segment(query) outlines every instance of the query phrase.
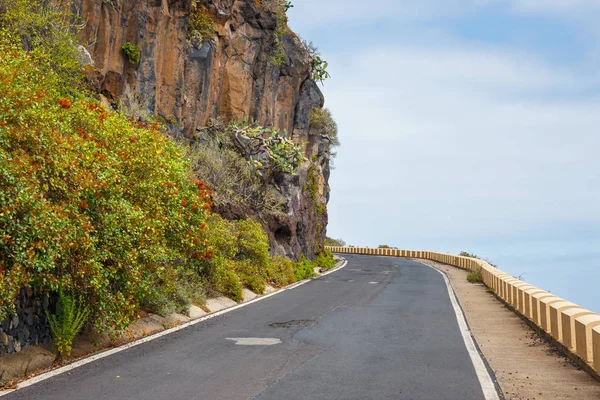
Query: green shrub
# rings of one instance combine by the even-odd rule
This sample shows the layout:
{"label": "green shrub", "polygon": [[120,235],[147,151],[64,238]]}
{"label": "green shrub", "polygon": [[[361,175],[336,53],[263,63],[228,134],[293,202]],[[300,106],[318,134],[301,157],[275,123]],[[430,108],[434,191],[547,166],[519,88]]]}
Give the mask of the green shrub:
{"label": "green shrub", "polygon": [[166,316],[174,312],[183,313],[188,313],[191,303],[204,303],[204,288],[200,278],[195,272],[182,270],[178,271],[170,270],[176,274],[171,274],[168,285],[163,284],[159,284],[150,289],[148,293],[144,295],[141,301],[141,307],[148,311],[153,312],[162,316]]}
{"label": "green shrub", "polygon": [[90,314],[90,308],[82,304],[81,300],[72,295],[67,295],[60,291],[58,303],[60,311],[59,315],[50,315],[46,312],[54,343],[59,353],[60,358],[64,359],[70,356],[72,349],[72,344],[74,339],[85,324]]}
{"label": "green shrub", "polygon": [[126,42],[122,47],[122,49],[125,54],[128,58],[129,62],[135,65],[136,65],[140,62],[141,58],[141,54],[139,46],[135,44],[129,43],[131,42]]}
{"label": "green shrub", "polygon": [[477,267],[467,273],[467,280],[471,283],[483,283],[482,267]]}
{"label": "green shrub", "polygon": [[316,266],[304,257],[303,256],[302,260],[295,265],[295,270],[296,280],[299,281],[307,279],[316,276],[314,269]]}
{"label": "green shrub", "polygon": [[209,39],[215,34],[214,23],[214,18],[208,9],[194,1],[192,4],[191,12],[189,16],[187,37],[189,42],[195,47],[199,47],[202,41]]}
{"label": "green shrub", "polygon": [[217,214],[211,213],[207,219],[207,231],[206,238],[210,248],[211,256],[216,258],[233,259],[238,255],[238,236],[237,225],[233,222],[228,221]]}
{"label": "green shrub", "polygon": [[0,319],[13,308],[14,299],[22,286],[33,286],[55,291],[63,290],[80,294],[83,301],[89,302],[94,323],[99,330],[123,329],[137,316],[140,304],[148,293],[157,286],[172,290],[173,278],[181,270],[198,270],[208,255],[204,235],[207,210],[210,206],[209,195],[202,182],[190,180],[190,166],[183,156],[183,150],[166,137],[158,124],[134,124],[122,115],[104,110],[98,103],[78,91],[74,97],[64,95],[65,78],[40,65],[39,57],[0,40],[0,80],[3,92],[0,98]]}
{"label": "green shrub", "polygon": [[303,45],[308,53],[311,60],[311,64],[310,71],[311,77],[314,81],[323,83],[327,79],[331,77],[327,70],[328,66],[328,62],[322,59],[319,49],[311,42],[303,41]]}
{"label": "green shrub", "polygon": [[64,93],[75,95],[80,88],[84,80],[84,68],[78,60],[78,51],[72,43],[76,43],[75,36],[82,24],[80,19],[70,13],[67,2],[60,0],[0,0],[0,41],[3,46],[13,46],[27,51],[29,57],[33,60],[38,76],[42,76],[47,72],[60,77],[62,83],[60,89]]}
{"label": "green shrub", "polygon": [[276,287],[282,287],[290,284],[296,282],[295,267],[294,262],[288,259],[281,257],[273,258],[269,267],[266,271],[266,280],[272,285]]}
{"label": "green shrub", "polygon": [[346,246],[346,242],[342,239],[335,239],[328,237],[326,237],[324,245],[330,247],[342,247]]}
{"label": "green shrub", "polygon": [[482,258],[474,254],[469,253],[464,251],[463,251],[459,253],[459,256],[468,257],[482,260],[487,262],[487,263],[495,268],[497,268],[497,265],[493,263],[489,260],[485,258]]}
{"label": "green shrub", "polygon": [[214,192],[213,198],[216,210],[230,219],[246,218],[249,214],[265,219],[269,216],[282,215],[285,199],[272,183],[275,174],[281,172],[294,172],[297,165],[303,161],[303,148],[282,137],[278,134],[267,140],[262,136],[272,135],[273,131],[260,127],[253,127],[243,124],[234,124],[226,125],[220,120],[213,120],[203,129],[198,141],[189,147],[188,152],[196,175],[206,183]]}
{"label": "green shrub", "polygon": [[242,293],[242,286],[239,281],[238,277],[235,273],[235,260],[217,259],[213,260],[215,267],[214,274],[212,278],[212,283],[216,291],[238,302],[242,301],[243,298]]}
{"label": "green shrub", "polygon": [[311,113],[309,122],[311,133],[329,137],[330,141],[330,147],[336,147],[340,145],[340,142],[338,136],[338,126],[332,115],[331,111],[326,108],[315,108]]}
{"label": "green shrub", "polygon": [[238,276],[244,285],[253,292],[259,294],[263,294],[265,290],[264,276],[264,272],[260,270],[258,266],[251,261],[247,260],[242,261],[236,261],[235,264],[236,272]]}
{"label": "green shrub", "polygon": [[323,251],[319,252],[316,256],[315,260],[315,264],[316,266],[325,270],[329,270],[334,268],[336,263],[333,255],[329,250],[325,249]]}
{"label": "green shrub", "polygon": [[247,261],[253,264],[257,269],[259,273],[265,272],[270,263],[269,244],[268,237],[259,223],[250,219],[235,221],[237,227],[238,239],[238,260]]}

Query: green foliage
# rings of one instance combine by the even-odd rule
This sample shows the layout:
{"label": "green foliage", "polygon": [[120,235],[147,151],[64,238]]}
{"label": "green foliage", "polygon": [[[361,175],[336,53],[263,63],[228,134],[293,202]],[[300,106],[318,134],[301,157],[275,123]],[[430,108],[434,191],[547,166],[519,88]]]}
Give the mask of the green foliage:
{"label": "green foliage", "polygon": [[212,37],[215,33],[214,22],[214,18],[208,9],[195,0],[192,4],[192,8],[189,17],[188,22],[187,41],[194,47],[199,48],[202,42]]}
{"label": "green foliage", "polygon": [[388,245],[379,245],[378,248],[383,249],[389,249],[392,248]]}
{"label": "green foliage", "polygon": [[200,140],[211,142],[219,147],[234,150],[250,163],[255,169],[259,175],[271,177],[278,173],[294,173],[300,164],[306,160],[303,146],[295,143],[290,139],[281,134],[278,130],[244,122],[232,122],[228,125],[224,124],[222,120],[211,120],[207,127],[200,130],[201,134]]}
{"label": "green foliage", "polygon": [[129,42],[126,42],[122,47],[122,49],[126,56],[127,56],[130,63],[136,65],[140,62],[141,58],[141,54],[139,46],[137,44],[133,44]]}
{"label": "green foliage", "polygon": [[228,297],[237,302],[239,302],[243,300],[242,291],[242,286],[235,272],[236,268],[236,261],[220,258],[214,258],[211,262],[214,268],[210,283],[216,292],[220,293]]}
{"label": "green foliage", "polygon": [[202,182],[192,182],[182,150],[166,137],[158,125],[134,124],[119,114],[106,111],[95,101],[80,93],[75,97],[64,96],[65,81],[62,75],[46,69],[39,59],[15,46],[0,44],[0,80],[4,94],[0,98],[0,317],[12,310],[15,297],[22,286],[34,286],[56,291],[63,290],[80,294],[90,306],[94,323],[100,330],[125,328],[136,317],[142,300],[157,286],[169,292],[181,271],[196,270],[207,256],[204,232],[207,210],[210,206],[209,195]]}
{"label": "green foliage", "polygon": [[288,259],[280,257],[275,257],[271,262],[269,266],[266,271],[266,278],[267,282],[276,287],[282,287],[290,284],[296,282],[295,267],[295,263]]}
{"label": "green foliage", "polygon": [[277,22],[274,34],[274,39],[273,50],[270,59],[271,63],[275,65],[280,66],[285,63],[285,50],[282,38],[289,30],[287,12],[293,6],[291,2],[287,0],[256,0],[267,10],[275,14],[276,20]]}
{"label": "green foliage", "polygon": [[476,268],[468,272],[467,279],[470,283],[483,283],[482,267],[477,267]]}
{"label": "green foliage", "polygon": [[213,190],[213,202],[217,211],[229,218],[243,218],[249,215],[255,215],[262,219],[272,215],[280,215],[283,211],[284,198],[276,189],[259,175],[255,167],[250,163],[237,151],[227,146],[220,147],[212,141],[202,141],[191,145],[188,149],[188,154],[191,159],[194,172],[201,179],[206,182],[207,186]]}
{"label": "green foliage", "polygon": [[60,315],[51,315],[47,314],[50,329],[53,336],[54,344],[58,351],[61,358],[65,358],[69,357],[71,353],[73,340],[86,323],[90,314],[90,310],[89,306],[84,306],[81,300],[72,295],[67,295],[60,291],[58,303],[60,311]]}
{"label": "green foliage", "polygon": [[295,273],[297,281],[308,279],[316,276],[314,269],[316,266],[304,257],[303,256],[302,260],[295,265]]}
{"label": "green foliage", "polygon": [[265,291],[265,282],[271,280],[283,281],[288,278],[277,274],[286,272],[272,267],[271,259],[269,253],[269,244],[268,237],[262,228],[260,224],[250,219],[229,222],[214,213],[208,219],[208,230],[207,239],[209,243],[212,259],[206,261],[201,273],[206,277],[209,288],[232,298],[238,302],[241,298],[241,287],[240,282],[254,292],[261,294]]}
{"label": "green foliage", "polygon": [[204,300],[204,288],[200,277],[193,271],[185,270],[181,270],[170,276],[168,285],[157,285],[151,288],[144,296],[141,300],[141,307],[147,310],[163,316],[166,316],[174,312],[183,313],[187,313],[192,303],[202,303]]}
{"label": "green foliage", "polygon": [[[315,108],[310,115],[310,129],[312,133],[328,137],[330,141],[330,148],[337,147],[341,145],[338,135],[338,126],[333,117],[330,110],[326,108]],[[331,154],[335,157],[335,152]]]}
{"label": "green foliage", "polygon": [[238,236],[238,251],[237,260],[250,261],[261,271],[266,270],[270,261],[268,237],[262,228],[260,224],[250,219],[236,221]]}
{"label": "green foliage", "polygon": [[313,162],[309,168],[307,175],[307,181],[303,187],[304,191],[309,193],[310,198],[312,203],[316,203],[317,199],[318,191],[318,178],[316,166]]}
{"label": "green foliage", "polygon": [[493,263],[489,260],[485,258],[482,258],[474,254],[469,253],[464,251],[463,251],[459,253],[459,256],[467,257],[472,258],[479,259],[485,261],[489,264],[495,268],[497,268],[497,265]]}
{"label": "green foliage", "polygon": [[271,262],[269,251],[269,243],[267,235],[263,230],[260,224],[250,219],[236,221],[238,237],[238,252],[236,260],[236,272],[244,284],[255,293],[261,294],[265,291],[264,281]]}
{"label": "green foliage", "polygon": [[315,265],[320,268],[325,270],[329,270],[334,268],[336,264],[333,254],[328,250],[324,249],[316,255],[315,260]]}
{"label": "green foliage", "polygon": [[326,237],[324,245],[326,246],[333,247],[342,247],[346,246],[346,242],[342,239],[335,239],[328,237]]}
{"label": "green foliage", "polygon": [[303,41],[303,44],[311,59],[311,64],[310,71],[311,77],[314,81],[323,83],[327,78],[328,80],[331,76],[327,71],[328,66],[328,62],[322,59],[321,55],[318,48],[311,42]]}
{"label": "green foliage", "polygon": [[65,94],[76,95],[84,80],[84,68],[78,61],[74,35],[83,26],[80,20],[69,12],[69,4],[62,0],[0,0],[0,41],[1,45],[25,50],[36,66],[37,73],[41,76],[49,72],[60,77],[62,83],[60,90]]}

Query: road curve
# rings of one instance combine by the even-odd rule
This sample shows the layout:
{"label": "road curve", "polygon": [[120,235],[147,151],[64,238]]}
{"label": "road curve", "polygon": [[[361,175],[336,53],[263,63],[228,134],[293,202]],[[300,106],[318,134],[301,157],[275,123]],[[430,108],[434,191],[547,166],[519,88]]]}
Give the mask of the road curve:
{"label": "road curve", "polygon": [[404,259],[348,255],[346,268],[296,288],[141,345],[131,348],[7,395],[6,400],[27,399],[63,400],[78,399],[110,400],[117,399],[139,400],[220,399],[419,399],[480,400],[485,398],[469,354],[462,337],[443,276],[436,271],[417,262]]}

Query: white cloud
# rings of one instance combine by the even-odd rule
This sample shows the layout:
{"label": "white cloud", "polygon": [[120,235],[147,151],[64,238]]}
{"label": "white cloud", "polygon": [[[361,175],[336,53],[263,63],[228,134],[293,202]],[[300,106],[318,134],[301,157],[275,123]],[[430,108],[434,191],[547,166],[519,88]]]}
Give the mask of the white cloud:
{"label": "white cloud", "polygon": [[[594,133],[600,122],[600,101],[586,100],[568,102],[517,95],[547,88],[559,91],[584,86],[587,79],[571,72],[555,68],[515,52],[490,49],[397,47],[371,50],[352,56],[352,61],[344,57],[332,61],[334,79],[326,84],[327,101],[340,125],[343,144],[332,181],[331,226],[332,233],[354,243],[375,244],[395,238],[397,245],[411,240],[424,247],[423,240],[436,240],[448,234],[460,237],[511,234],[553,221],[600,220],[596,209],[600,196],[596,149],[600,147],[600,137]],[[367,227],[377,227],[372,233]]]}

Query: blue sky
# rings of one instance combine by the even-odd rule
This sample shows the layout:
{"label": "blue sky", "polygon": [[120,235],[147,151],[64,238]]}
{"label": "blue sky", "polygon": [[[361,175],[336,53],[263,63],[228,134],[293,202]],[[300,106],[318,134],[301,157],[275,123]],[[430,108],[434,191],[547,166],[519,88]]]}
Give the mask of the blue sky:
{"label": "blue sky", "polygon": [[600,291],[594,290],[600,280],[600,165],[598,161],[600,114],[600,29],[595,20],[600,10],[600,2],[589,0],[369,0],[296,0],[290,12],[290,26],[304,38],[315,42],[330,65],[331,79],[325,83],[326,106],[330,108],[339,124],[342,143],[331,180],[332,189],[329,234],[355,245],[375,246],[383,243],[400,247],[455,252],[465,250],[481,254],[498,263],[502,269],[596,311],[600,311]]}

